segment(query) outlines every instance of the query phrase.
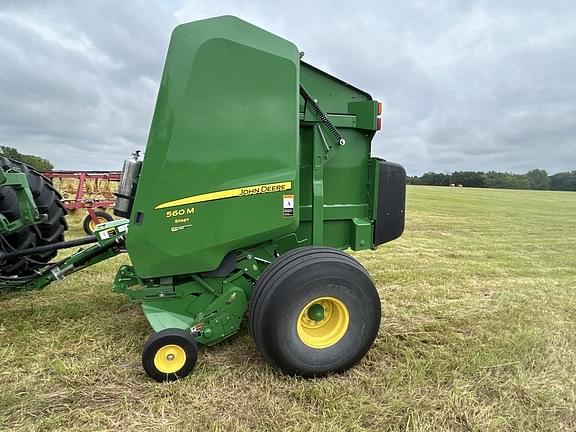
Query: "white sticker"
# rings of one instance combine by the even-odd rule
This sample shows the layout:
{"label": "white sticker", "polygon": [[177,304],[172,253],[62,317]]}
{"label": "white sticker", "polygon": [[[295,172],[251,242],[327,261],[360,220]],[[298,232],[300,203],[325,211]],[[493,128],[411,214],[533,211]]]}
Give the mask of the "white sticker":
{"label": "white sticker", "polygon": [[294,195],[283,195],[283,216],[286,217],[293,217],[294,215]]}
{"label": "white sticker", "polygon": [[192,224],[190,224],[186,225],[172,226],[170,229],[171,232],[178,232],[183,230],[187,228],[192,226]]}

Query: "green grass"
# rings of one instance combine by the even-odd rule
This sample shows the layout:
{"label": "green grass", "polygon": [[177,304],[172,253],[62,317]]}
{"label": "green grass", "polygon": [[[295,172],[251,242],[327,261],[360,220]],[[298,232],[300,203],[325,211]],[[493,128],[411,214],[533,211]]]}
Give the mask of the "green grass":
{"label": "green grass", "polygon": [[[138,306],[109,292],[116,267],[127,258],[119,257],[72,276],[40,292],[0,296],[0,428],[8,430],[203,430],[426,431],[576,431],[576,197],[574,193],[419,187],[409,187],[407,230],[401,239],[374,251],[354,254],[372,274],[380,292],[383,312],[382,326],[374,347],[360,365],[342,375],[314,381],[284,377],[261,360],[246,328],[219,346],[201,349],[197,367],[192,377],[175,383],[157,384],[147,379],[140,366],[140,349],[151,332]],[[77,219],[71,234],[81,235]]]}

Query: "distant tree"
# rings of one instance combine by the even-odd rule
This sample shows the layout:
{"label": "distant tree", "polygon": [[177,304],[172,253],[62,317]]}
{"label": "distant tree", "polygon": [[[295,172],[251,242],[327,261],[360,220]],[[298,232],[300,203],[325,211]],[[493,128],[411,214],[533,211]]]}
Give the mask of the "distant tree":
{"label": "distant tree", "polygon": [[7,157],[27,164],[39,171],[48,171],[53,169],[53,164],[49,160],[42,158],[38,156],[22,154],[17,151],[17,149],[11,147],[1,146],[2,154]]}
{"label": "distant tree", "polygon": [[420,184],[426,185],[441,186],[448,186],[450,183],[450,175],[441,173],[428,172],[423,174],[420,180]]}
{"label": "distant tree", "polygon": [[485,175],[485,187],[490,188],[503,188],[507,187],[506,174],[504,173],[493,171],[488,171]]}
{"label": "distant tree", "polygon": [[485,173],[477,171],[456,171],[451,174],[428,172],[419,177],[417,176],[407,177],[407,184],[445,186],[452,185],[461,185],[469,187],[478,187],[512,189],[562,190],[571,191],[576,191],[576,169],[569,172],[562,172],[549,176],[545,170],[539,169],[533,169],[524,174],[519,174],[504,172],[489,171]]}
{"label": "distant tree", "polygon": [[491,171],[485,174],[485,187],[493,188],[514,189],[530,189],[530,184],[528,179],[525,174],[516,174],[504,172],[499,172]]}
{"label": "distant tree", "polygon": [[452,173],[450,183],[453,183],[457,185],[461,184],[466,187],[485,187],[485,176],[483,172],[471,171],[457,171]]}
{"label": "distant tree", "polygon": [[561,172],[550,176],[550,189],[554,190],[567,191],[576,191],[576,170],[573,170],[569,172]]}
{"label": "distant tree", "polygon": [[420,181],[420,178],[417,176],[407,176],[406,179],[407,184],[411,185],[415,185],[422,184],[418,181]]}
{"label": "distant tree", "polygon": [[527,190],[531,189],[530,181],[529,181],[528,177],[524,174],[509,174],[509,178],[510,186],[511,189],[522,189]]}
{"label": "distant tree", "polygon": [[526,177],[528,180],[531,189],[540,190],[545,190],[549,189],[551,184],[551,180],[546,171],[541,169],[532,169],[526,173]]}

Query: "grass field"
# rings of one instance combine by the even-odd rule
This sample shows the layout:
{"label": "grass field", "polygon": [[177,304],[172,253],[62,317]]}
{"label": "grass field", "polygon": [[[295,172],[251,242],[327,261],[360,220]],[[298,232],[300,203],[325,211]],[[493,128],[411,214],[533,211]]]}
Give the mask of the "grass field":
{"label": "grass field", "polygon": [[[116,267],[127,258],[122,257],[97,265],[41,292],[0,296],[0,428],[6,430],[160,430],[227,431],[231,430],[398,431],[575,431],[576,423],[576,193],[420,187],[408,187],[408,222],[403,238],[377,250],[355,254],[373,276],[381,296],[383,320],[375,345],[361,364],[344,375],[309,381],[282,376],[261,360],[245,326],[238,335],[215,347],[201,349],[197,368],[190,378],[170,384],[158,384],[146,378],[139,363],[142,345],[151,332],[141,311],[124,297],[109,293]],[[79,221],[73,221],[72,235],[80,235]]]}

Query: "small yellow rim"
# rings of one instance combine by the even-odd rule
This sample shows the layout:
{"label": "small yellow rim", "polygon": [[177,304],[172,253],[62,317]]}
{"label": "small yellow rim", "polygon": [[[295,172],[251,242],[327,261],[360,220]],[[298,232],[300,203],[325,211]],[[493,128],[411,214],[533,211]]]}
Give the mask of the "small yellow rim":
{"label": "small yellow rim", "polygon": [[186,353],[183,348],[177,345],[172,344],[161,347],[154,356],[154,365],[159,372],[167,374],[178,372],[185,365],[186,359]]}
{"label": "small yellow rim", "polygon": [[[300,312],[297,323],[297,333],[301,341],[306,345],[312,348],[319,349],[327,348],[334,345],[342,339],[348,329],[349,323],[349,313],[347,308],[343,302],[333,297],[319,297],[308,303]],[[321,306],[322,319],[317,319],[313,318],[318,311]]]}
{"label": "small yellow rim", "polygon": [[91,231],[94,231],[97,225],[103,223],[107,221],[105,218],[101,217],[97,217],[98,223],[95,223],[91,218],[90,221],[89,226]]}

